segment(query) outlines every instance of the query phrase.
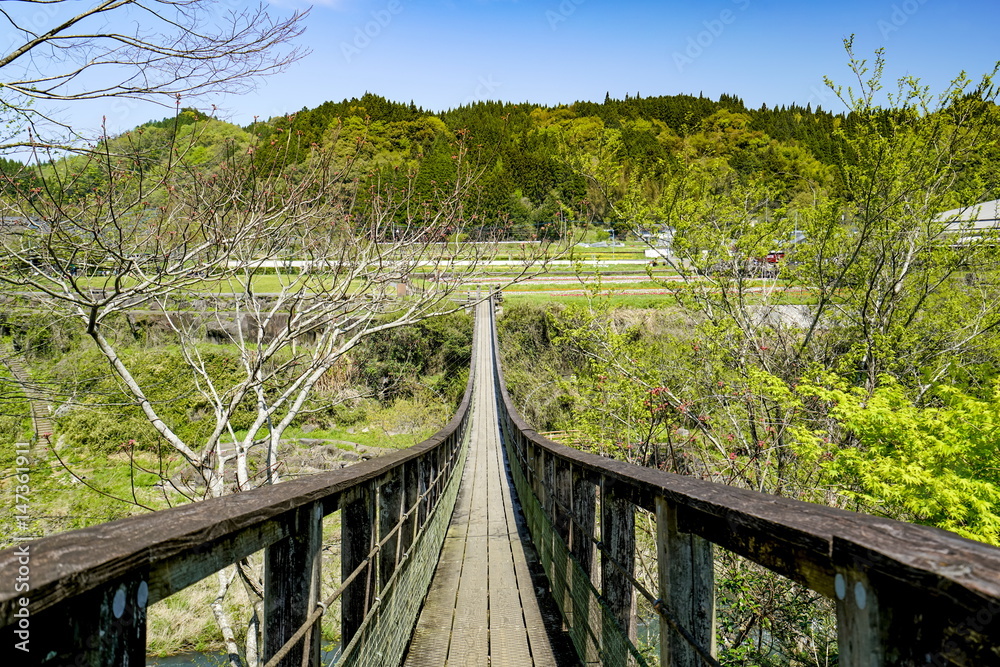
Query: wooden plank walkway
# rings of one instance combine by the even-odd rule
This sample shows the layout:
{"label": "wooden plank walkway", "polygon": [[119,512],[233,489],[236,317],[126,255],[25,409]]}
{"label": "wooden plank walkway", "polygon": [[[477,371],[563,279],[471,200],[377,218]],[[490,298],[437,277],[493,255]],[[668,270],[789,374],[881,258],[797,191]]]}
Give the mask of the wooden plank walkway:
{"label": "wooden plank walkway", "polygon": [[[532,579],[525,547],[521,540],[515,513],[516,502],[502,453],[496,409],[496,394],[492,379],[491,334],[488,326],[479,326],[475,346],[477,357],[472,438],[456,506],[430,590],[413,636],[405,663],[406,667],[474,666],[521,667],[575,664],[575,659],[558,640],[554,648],[549,633],[560,633],[552,627],[552,614],[543,614]],[[477,321],[486,323],[488,303],[478,305]]]}

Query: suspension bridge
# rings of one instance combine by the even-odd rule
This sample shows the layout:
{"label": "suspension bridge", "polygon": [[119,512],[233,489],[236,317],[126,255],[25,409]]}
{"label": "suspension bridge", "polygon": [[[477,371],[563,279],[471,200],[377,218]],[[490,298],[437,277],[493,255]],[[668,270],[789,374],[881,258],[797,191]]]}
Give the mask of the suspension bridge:
{"label": "suspension bridge", "polygon": [[[406,666],[445,665],[717,665],[714,549],[731,551],[835,601],[840,667],[884,665],[1000,665],[1000,550],[942,531],[670,474],[574,450],[541,437],[519,417],[508,395],[498,357],[492,300],[477,304],[475,344],[466,396],[449,425],[425,442],[393,455],[247,492],[24,542],[0,553],[0,651],[4,665],[144,665],[148,606],[261,551],[264,556],[262,657],[267,667],[320,665],[320,618],[339,603],[342,646],[336,665]],[[340,512],[340,578],[336,591],[320,590],[323,518]],[[648,519],[655,537],[652,581],[637,572],[636,516]],[[655,652],[639,649],[639,624],[658,639]]]}

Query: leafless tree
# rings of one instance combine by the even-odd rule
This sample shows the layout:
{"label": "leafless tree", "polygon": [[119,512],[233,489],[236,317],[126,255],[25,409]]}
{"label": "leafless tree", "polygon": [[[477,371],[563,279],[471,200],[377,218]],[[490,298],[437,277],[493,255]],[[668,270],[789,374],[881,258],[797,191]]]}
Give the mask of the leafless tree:
{"label": "leafless tree", "polygon": [[64,147],[79,149],[80,136],[72,124],[59,116],[58,108],[82,100],[121,98],[148,100],[171,106],[176,98],[223,92],[236,93],[248,91],[260,76],[279,72],[303,56],[305,51],[290,44],[303,30],[304,11],[277,19],[266,11],[265,4],[249,8],[240,3],[203,0],[16,0],[0,4],[0,26],[6,25],[7,43],[0,52],[0,121],[7,125],[6,136],[0,139],[0,148],[57,144]]}

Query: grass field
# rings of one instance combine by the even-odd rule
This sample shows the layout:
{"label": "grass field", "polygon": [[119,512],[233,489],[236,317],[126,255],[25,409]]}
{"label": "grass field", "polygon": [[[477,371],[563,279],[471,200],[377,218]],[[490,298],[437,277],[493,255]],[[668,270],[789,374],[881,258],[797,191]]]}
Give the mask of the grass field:
{"label": "grass field", "polygon": [[[599,283],[599,292],[616,304],[657,304],[674,298],[677,273],[661,263],[655,266],[644,257],[645,243],[634,241],[618,246],[595,248],[554,244],[545,250],[549,258],[558,258],[558,264],[553,263],[547,272],[503,288],[507,297],[514,300],[585,302]],[[250,277],[251,292],[262,295],[273,294],[289,289],[323,292],[335,286],[336,276],[316,274],[304,277],[296,273],[277,274],[272,268]],[[501,287],[519,275],[521,266],[505,264],[540,249],[511,243],[497,245],[495,258],[499,262],[476,272],[486,275],[463,286],[467,290]],[[205,280],[188,285],[187,294],[213,294],[222,296],[244,292],[246,287],[241,280]],[[420,290],[436,287],[432,281],[433,266],[423,266],[411,273],[409,284],[411,289]],[[433,262],[436,255],[452,252],[457,256],[472,252],[472,246],[450,244],[431,247],[424,261]],[[750,291],[769,290],[768,301],[775,302],[775,292],[785,291],[782,281],[754,281],[748,283]],[[780,303],[806,304],[812,302],[811,295],[800,289],[787,291],[777,297]],[[84,279],[83,285],[95,289],[112,287],[112,278],[93,277]],[[347,294],[370,289],[370,285],[355,282],[347,287]],[[380,288],[395,297],[395,285],[387,284]],[[464,267],[456,267],[459,274]]]}
{"label": "grass field", "polygon": [[[592,296],[584,294],[569,294],[535,293],[528,292],[524,293],[505,294],[505,302],[510,304],[523,303],[539,304],[544,303],[556,303],[585,305],[593,300]],[[611,306],[621,306],[633,308],[654,308],[676,303],[671,295],[650,295],[640,294],[636,295],[616,294],[602,296]]]}

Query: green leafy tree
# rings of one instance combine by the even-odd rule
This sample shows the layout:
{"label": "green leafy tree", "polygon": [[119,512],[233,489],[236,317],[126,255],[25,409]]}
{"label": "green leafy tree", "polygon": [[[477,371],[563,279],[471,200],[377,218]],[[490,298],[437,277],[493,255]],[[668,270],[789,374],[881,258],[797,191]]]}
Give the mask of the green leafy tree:
{"label": "green leafy tree", "polygon": [[[574,367],[563,374],[561,399],[573,410],[553,427],[584,431],[572,441],[617,457],[760,490],[932,525],[996,544],[998,488],[994,423],[1000,302],[993,288],[997,271],[997,229],[973,228],[945,210],[967,208],[996,196],[996,168],[981,157],[997,151],[999,118],[992,73],[975,84],[962,75],[937,96],[909,77],[883,96],[881,52],[871,69],[854,55],[846,43],[860,91],[835,88],[851,109],[846,118],[817,117],[816,125],[832,130],[821,161],[789,138],[812,136],[797,126],[809,110],[780,110],[769,116],[781,142],[766,135],[751,113],[732,105],[700,115],[698,124],[679,131],[679,148],[661,170],[634,168],[610,157],[591,162],[588,173],[617,219],[644,226],[661,225],[671,228],[670,276],[657,278],[673,298],[670,316],[684,324],[672,330],[598,307],[567,311],[550,326]],[[802,651],[802,644],[831,648],[830,619],[814,619],[801,606],[816,601],[795,587],[781,592],[763,576],[726,563],[726,587],[760,596],[741,607],[738,592],[730,597],[725,634],[743,649],[726,656],[734,664],[831,664],[835,653]],[[772,250],[786,253],[782,263],[766,261]]]}
{"label": "green leafy tree", "polygon": [[824,483],[853,499],[858,509],[943,528],[976,540],[1000,545],[1000,469],[996,466],[1000,452],[997,436],[1000,431],[1000,384],[995,384],[987,397],[977,398],[948,386],[938,386],[933,393],[938,405],[924,408],[914,403],[910,392],[892,378],[884,375],[872,393],[861,387],[852,387],[840,378],[828,375],[796,387],[799,394],[822,401],[841,438],[831,440],[829,431],[797,432],[796,449],[806,462],[821,467]]}
{"label": "green leafy tree", "polygon": [[[841,196],[821,200],[801,221],[808,240],[797,249],[797,280],[817,295],[811,323],[799,345],[799,355],[856,375],[870,392],[884,373],[904,380],[912,386],[938,382],[991,337],[1000,321],[1000,300],[981,283],[997,269],[996,229],[971,231],[957,219],[941,215],[942,211],[974,205],[997,194],[988,189],[994,169],[976,158],[1000,139],[1000,114],[994,103],[997,92],[990,74],[975,85],[963,75],[935,97],[913,77],[899,80],[896,91],[887,95],[889,107],[879,106],[883,67],[882,53],[878,53],[870,72],[865,61],[854,58],[848,41],[852,68],[859,81],[860,90],[834,88],[851,109],[850,122],[839,130],[844,150],[838,162]],[[848,349],[845,355],[831,340],[846,341]]]}

